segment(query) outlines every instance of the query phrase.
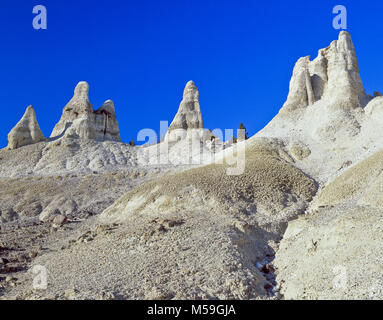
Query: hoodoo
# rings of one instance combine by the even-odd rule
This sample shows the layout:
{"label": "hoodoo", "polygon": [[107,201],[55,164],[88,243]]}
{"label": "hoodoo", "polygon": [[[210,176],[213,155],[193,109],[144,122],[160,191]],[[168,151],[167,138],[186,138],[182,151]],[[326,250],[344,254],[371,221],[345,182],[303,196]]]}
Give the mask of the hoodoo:
{"label": "hoodoo", "polygon": [[342,102],[342,107],[354,108],[364,106],[368,103],[368,98],[364,90],[360,74],[354,46],[349,33],[342,30],[339,36],[339,39],[332,42],[329,47],[319,50],[317,58],[310,62],[310,57],[300,58],[296,63],[290,83],[290,88],[288,98],[281,111],[285,112],[307,107],[322,99]]}
{"label": "hoodoo", "polygon": [[94,110],[89,100],[89,84],[86,82],[79,82],[75,89],[73,97],[64,108],[62,116],[59,122],[57,123],[52,132],[51,137],[56,137],[62,135],[68,135],[73,138],[88,139],[100,140],[101,141],[108,140],[121,142],[121,141],[117,119],[113,102],[111,100],[107,100],[98,110]]}
{"label": "hoodoo", "polygon": [[178,111],[171,124],[166,135],[165,140],[172,141],[176,141],[183,136],[181,135],[191,129],[201,129],[201,132],[203,132],[203,124],[202,115],[199,102],[199,92],[194,82],[193,81],[189,81],[184,89],[183,98],[180,104]]}
{"label": "hoodoo", "polygon": [[37,121],[36,116],[34,109],[32,105],[27,107],[27,108],[23,116],[16,126],[12,129],[8,135],[8,149],[16,149],[21,147],[27,145],[33,144],[45,140],[45,138],[41,130]]}

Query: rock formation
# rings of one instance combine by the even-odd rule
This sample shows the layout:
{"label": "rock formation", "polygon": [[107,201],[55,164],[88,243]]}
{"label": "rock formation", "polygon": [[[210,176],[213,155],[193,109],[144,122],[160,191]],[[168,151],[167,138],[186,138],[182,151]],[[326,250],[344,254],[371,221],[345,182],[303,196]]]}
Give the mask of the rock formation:
{"label": "rock formation", "polygon": [[293,74],[292,78],[290,82],[290,88],[288,97],[286,102],[284,106],[285,110],[293,110],[307,106],[313,104],[314,100],[314,94],[308,68],[309,61],[309,57],[299,59],[294,68]]}
{"label": "rock formation", "polygon": [[119,130],[119,126],[116,117],[115,109],[114,104],[112,100],[107,100],[98,110],[94,111],[92,115],[93,119],[93,123],[95,124],[95,136],[100,132],[104,133],[103,134],[103,140],[121,141]]}
{"label": "rock formation", "polygon": [[106,101],[99,109],[94,111],[88,96],[89,90],[89,86],[87,82],[80,82],[75,89],[73,98],[69,102],[64,108],[62,116],[59,122],[57,123],[52,132],[51,137],[56,137],[62,135],[67,135],[74,138],[101,140],[101,141],[108,140],[121,142],[118,123],[116,117],[114,105],[111,100]]}
{"label": "rock formation", "polygon": [[360,77],[358,64],[354,47],[349,33],[342,31],[339,36],[339,39],[332,42],[329,47],[319,50],[317,58],[310,62],[310,57],[300,58],[294,68],[293,75],[290,82],[290,91],[286,102],[281,111],[283,112],[290,111],[306,107],[313,104],[317,101],[322,99],[342,101],[342,107],[356,108],[365,106],[367,102],[367,97]]}
{"label": "rock formation", "polygon": [[57,123],[52,132],[51,137],[59,136],[65,129],[67,123],[71,123],[75,120],[83,117],[87,117],[93,110],[93,108],[89,101],[88,92],[89,94],[89,86],[87,82],[79,82],[76,87],[74,91],[74,95],[72,98],[64,108],[62,116],[59,122]]}
{"label": "rock formation", "polygon": [[[136,148],[122,143],[99,143],[98,140],[119,140],[118,129],[113,102],[108,101],[95,112],[88,99],[89,84],[82,82],[76,87],[75,95],[65,108],[63,116],[52,135],[78,139],[53,139],[48,143],[39,143],[14,150],[0,149],[0,274],[7,273],[8,279],[0,283],[0,299],[130,299],[280,299],[383,299],[383,241],[383,138],[379,130],[383,125],[383,97],[377,91],[373,96],[364,94],[354,48],[348,33],[341,32],[338,40],[320,52],[313,62],[307,57],[299,59],[294,69],[288,98],[280,113],[260,132],[248,140],[244,132],[238,135],[238,143],[220,141],[218,132],[203,129],[197,89],[192,81],[187,84],[179,110],[167,134],[167,140],[177,141],[180,136],[174,133],[180,130],[196,142],[196,149],[187,139],[169,146],[164,143]],[[26,129],[33,144],[38,126],[32,109],[27,111],[11,138],[23,136]],[[49,272],[49,286],[44,290],[31,290],[30,270],[34,266],[44,266]],[[230,175],[229,170],[243,166],[243,171]],[[67,218],[71,224],[58,231]],[[204,140],[198,132],[204,132],[204,136],[218,137]],[[37,217],[46,223],[35,223]]]}
{"label": "rock formation", "polygon": [[178,111],[174,119],[169,127],[168,131],[165,137],[165,140],[170,141],[176,141],[184,138],[185,130],[196,129],[203,129],[203,123],[201,111],[199,101],[199,92],[193,81],[189,81],[186,85],[183,95],[183,99],[180,104]]}
{"label": "rock formation", "polygon": [[[314,149],[318,150],[318,146],[323,147],[322,156],[325,150],[338,150],[344,152],[348,150],[352,159],[360,152],[360,144],[365,139],[370,139],[374,133],[370,132],[368,124],[379,122],[376,116],[373,122],[368,111],[380,109],[366,106],[380,105],[377,94],[373,97],[365,93],[360,75],[354,46],[350,36],[347,32],[341,31],[338,39],[332,42],[329,47],[319,50],[318,55],[312,62],[309,57],[300,58],[294,68],[293,75],[290,82],[290,89],[287,100],[278,114],[257,136],[275,137],[294,140],[294,143],[302,143],[309,146],[313,143],[317,144]],[[344,161],[345,154],[343,154],[336,165],[339,169]],[[324,166],[317,164],[318,168]]]}
{"label": "rock formation", "polygon": [[40,129],[33,106],[28,106],[23,116],[16,126],[12,129],[8,135],[8,149],[16,149],[26,145],[33,144],[45,140],[44,136]]}

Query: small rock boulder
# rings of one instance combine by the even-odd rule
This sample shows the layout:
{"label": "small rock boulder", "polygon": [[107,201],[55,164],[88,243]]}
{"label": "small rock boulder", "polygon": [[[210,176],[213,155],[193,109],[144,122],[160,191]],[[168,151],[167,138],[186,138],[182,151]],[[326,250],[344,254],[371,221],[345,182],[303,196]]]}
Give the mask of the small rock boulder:
{"label": "small rock boulder", "polygon": [[56,227],[60,227],[66,223],[67,221],[67,217],[63,215],[56,215],[53,220],[53,226]]}

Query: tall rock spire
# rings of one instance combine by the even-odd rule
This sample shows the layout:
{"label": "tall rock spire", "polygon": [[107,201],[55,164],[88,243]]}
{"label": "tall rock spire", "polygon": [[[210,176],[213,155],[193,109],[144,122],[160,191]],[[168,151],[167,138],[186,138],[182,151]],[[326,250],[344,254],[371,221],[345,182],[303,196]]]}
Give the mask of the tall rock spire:
{"label": "tall rock spire", "polygon": [[171,132],[178,130],[203,129],[203,123],[201,111],[199,101],[199,92],[193,81],[189,81],[186,85],[183,95],[183,99],[180,104],[178,111],[171,124],[166,135],[165,139],[169,139],[172,140],[171,136],[172,136]]}
{"label": "tall rock spire", "polygon": [[327,92],[325,92],[326,97],[330,99],[334,97],[341,98],[346,96],[351,101],[349,102],[357,104],[359,102],[362,106],[365,102],[366,96],[360,75],[358,63],[354,46],[349,33],[345,31],[341,31],[338,40],[332,42],[330,46],[323,52],[327,60],[327,73],[328,77]]}
{"label": "tall rock spire", "polygon": [[293,75],[290,82],[290,88],[288,98],[281,111],[284,112],[304,108],[323,98],[329,101],[338,102],[339,106],[350,108],[362,107],[367,103],[367,99],[360,76],[358,63],[353,43],[348,32],[342,31],[339,35],[339,39],[332,42],[329,47],[319,50],[317,58],[310,62],[310,57],[300,58],[294,68]]}
{"label": "tall rock spire", "polygon": [[63,133],[67,126],[75,120],[80,118],[87,117],[91,114],[93,110],[92,106],[89,101],[89,84],[84,81],[79,82],[75,88],[73,97],[64,108],[60,121],[57,123],[52,132],[51,137],[56,137]]}
{"label": "tall rock spire", "polygon": [[41,130],[37,121],[35,111],[32,105],[27,107],[27,108],[23,116],[16,126],[12,129],[8,135],[8,149],[16,149],[26,145],[32,144],[46,140]]}

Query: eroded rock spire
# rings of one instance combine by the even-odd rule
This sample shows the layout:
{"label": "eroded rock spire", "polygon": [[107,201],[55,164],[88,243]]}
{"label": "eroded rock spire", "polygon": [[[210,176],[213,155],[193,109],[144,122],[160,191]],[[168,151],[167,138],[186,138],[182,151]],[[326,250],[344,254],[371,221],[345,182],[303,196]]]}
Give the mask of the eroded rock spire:
{"label": "eroded rock spire", "polygon": [[364,90],[359,71],[359,68],[354,46],[349,33],[342,30],[339,35],[339,39],[332,42],[329,47],[319,50],[317,58],[310,62],[310,57],[300,58],[294,68],[293,75],[290,82],[290,88],[287,100],[281,111],[291,111],[306,107],[322,99],[326,99],[329,101],[337,101],[339,106],[349,108],[363,107],[369,101]]}
{"label": "eroded rock spire", "polygon": [[27,107],[27,108],[23,116],[16,126],[12,129],[8,135],[8,149],[16,149],[21,147],[27,145],[33,144],[45,140],[45,138],[41,130],[37,121],[35,111],[32,105]]}
{"label": "eroded rock spire", "polygon": [[105,141],[103,140],[121,141],[115,109],[113,101],[107,100],[99,109],[94,111],[92,105],[89,101],[89,84],[86,82],[80,82],[75,89],[73,97],[64,108],[62,116],[60,120],[56,125],[52,132],[51,137],[56,137],[62,135],[69,136],[73,138],[90,139]]}
{"label": "eroded rock spire", "polygon": [[182,130],[199,129],[203,129],[203,123],[201,111],[199,101],[199,92],[194,82],[190,81],[186,84],[183,95],[183,99],[180,104],[178,111],[171,124],[166,135],[165,139],[172,140],[177,134],[173,131]]}
{"label": "eroded rock spire", "polygon": [[93,108],[89,101],[89,84],[84,81],[79,82],[75,88],[73,97],[67,104],[64,108],[60,121],[57,123],[52,132],[51,137],[56,137],[63,133],[66,128],[68,123],[72,123],[74,120],[82,118],[87,117],[93,112]]}

